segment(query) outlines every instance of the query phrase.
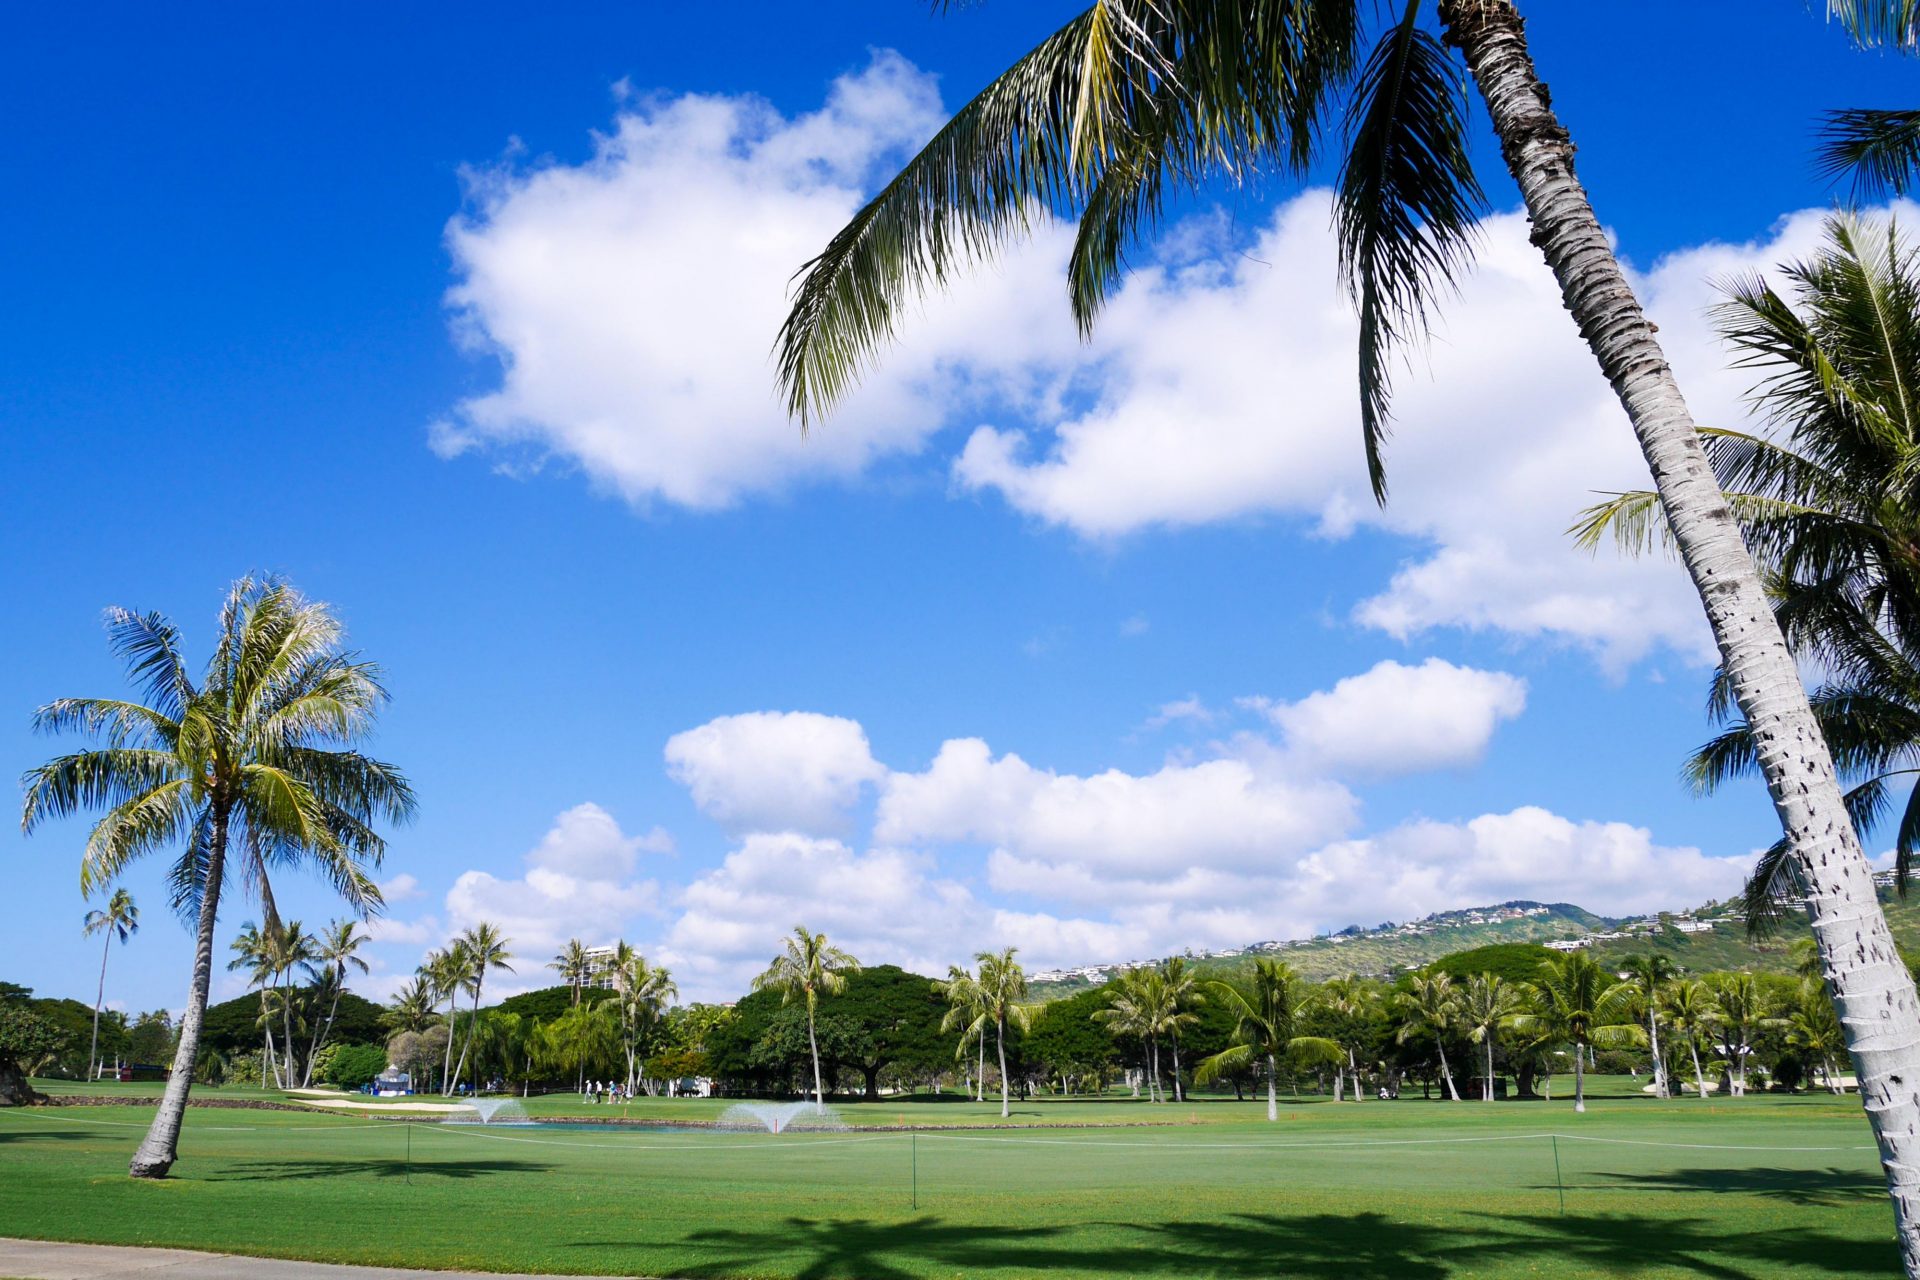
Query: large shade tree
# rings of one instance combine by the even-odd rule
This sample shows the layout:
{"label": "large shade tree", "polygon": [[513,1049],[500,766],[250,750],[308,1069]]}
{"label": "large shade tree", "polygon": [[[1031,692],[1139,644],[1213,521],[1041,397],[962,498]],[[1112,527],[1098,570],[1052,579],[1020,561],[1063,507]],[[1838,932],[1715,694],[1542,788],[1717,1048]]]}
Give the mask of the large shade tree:
{"label": "large shade tree", "polygon": [[1386,493],[1382,453],[1395,348],[1423,334],[1433,302],[1470,258],[1481,191],[1467,157],[1465,85],[1477,90],[1564,302],[1629,420],[1721,653],[1731,693],[1763,745],[1759,764],[1806,887],[1808,908],[1879,1142],[1909,1274],[1920,1277],[1920,1005],[1875,896],[1873,880],[1793,659],[1660,342],[1573,168],[1574,142],[1537,73],[1515,0],[1438,0],[1428,27],[1419,0],[1380,6],[1352,0],[1100,0],[1047,38],[971,99],[805,268],[777,348],[779,376],[803,424],[846,392],[918,300],[1049,212],[1078,221],[1067,287],[1084,330],[1122,274],[1125,258],[1179,191],[1222,175],[1304,171],[1330,139],[1342,148],[1335,218],[1342,263],[1358,310],[1362,437],[1377,497]]}
{"label": "large shade tree", "polygon": [[211,979],[216,921],[229,871],[258,899],[269,920],[277,919],[270,878],[288,867],[312,867],[362,914],[379,908],[380,896],[370,874],[385,853],[376,822],[403,822],[415,809],[410,787],[398,770],[357,751],[387,698],[377,667],[345,649],[343,628],[326,605],[306,599],[284,581],[246,579],[232,585],[221,611],[214,652],[198,678],[189,668],[178,629],[159,614],[110,610],[108,636],[142,695],[137,699],[67,698],[45,705],[34,716],[38,730],[89,734],[96,744],[55,758],[27,773],[21,826],[30,833],[49,820],[102,809],[86,840],[79,873],[83,893],[116,880],[132,862],[168,852],[174,904],[195,929],[194,961],[173,1069],[151,1127],[129,1165],[135,1177],[164,1177],[175,1161]]}

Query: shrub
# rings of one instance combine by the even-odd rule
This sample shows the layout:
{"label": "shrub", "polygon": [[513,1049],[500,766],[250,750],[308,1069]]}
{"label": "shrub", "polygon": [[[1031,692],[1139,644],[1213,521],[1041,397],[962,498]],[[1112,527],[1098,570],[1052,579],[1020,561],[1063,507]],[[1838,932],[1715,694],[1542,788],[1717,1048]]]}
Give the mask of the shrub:
{"label": "shrub", "polygon": [[366,1044],[332,1045],[325,1061],[316,1068],[316,1077],[344,1088],[358,1088],[374,1080],[388,1066],[385,1047]]}

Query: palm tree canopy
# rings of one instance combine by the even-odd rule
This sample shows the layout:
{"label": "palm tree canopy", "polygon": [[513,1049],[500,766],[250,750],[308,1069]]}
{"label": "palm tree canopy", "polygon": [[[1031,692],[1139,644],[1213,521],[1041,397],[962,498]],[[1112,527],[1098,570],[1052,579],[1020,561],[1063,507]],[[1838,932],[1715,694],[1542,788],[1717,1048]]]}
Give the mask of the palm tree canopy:
{"label": "palm tree canopy", "polygon": [[[1819,166],[1831,178],[1851,178],[1856,195],[1873,198],[1910,192],[1920,171],[1920,110],[1850,108],[1830,111],[1824,114],[1820,131]],[[1907,0],[1829,0],[1828,10],[1861,49],[1892,49],[1907,56],[1920,52],[1920,7]]]}
{"label": "palm tree canopy", "polygon": [[1533,1008],[1515,1021],[1520,1025],[1580,1045],[1638,1042],[1646,1033],[1629,1019],[1635,994],[1631,984],[1619,980],[1583,952],[1574,952],[1543,961],[1532,987]]}
{"label": "palm tree canopy", "polygon": [[139,911],[130,892],[123,886],[114,890],[105,907],[90,910],[83,919],[83,934],[90,937],[104,932],[124,943],[139,930]]}
{"label": "palm tree canopy", "polygon": [[1237,182],[1268,172],[1301,175],[1327,135],[1345,142],[1334,215],[1341,265],[1360,316],[1359,360],[1364,444],[1376,497],[1386,496],[1380,448],[1388,420],[1392,354],[1424,331],[1433,295],[1448,286],[1471,255],[1474,218],[1485,202],[1467,157],[1463,70],[1435,33],[1421,25],[1418,0],[1392,10],[1341,0],[1102,0],[1070,20],[982,90],[801,271],[795,302],[776,342],[779,374],[791,410],[804,424],[842,397],[896,333],[904,310],[1048,215],[1078,223],[1066,281],[1074,313],[1084,333],[1121,276],[1129,250],[1153,230],[1177,191],[1221,178]]}
{"label": "palm tree canopy", "polygon": [[1295,1029],[1301,998],[1299,977],[1284,961],[1257,957],[1249,980],[1213,980],[1206,983],[1206,993],[1235,1017],[1230,1047],[1203,1060],[1195,1070],[1195,1083],[1204,1085],[1249,1065],[1255,1058],[1278,1058],[1291,1054],[1332,1064],[1343,1060],[1339,1046],[1324,1038],[1296,1036]]}
{"label": "palm tree canopy", "polygon": [[838,994],[845,987],[845,975],[859,969],[858,962],[849,954],[831,944],[824,933],[816,934],[799,924],[784,942],[782,953],[751,983],[754,990],[779,990],[785,1004],[800,1000],[811,1009],[821,995]]}
{"label": "palm tree canopy", "polygon": [[363,915],[382,905],[370,875],[386,850],[375,821],[405,822],[415,810],[411,789],[397,769],[349,748],[369,731],[387,696],[376,667],[342,648],[344,632],[330,611],[275,579],[243,579],[232,587],[223,606],[216,649],[198,680],[189,671],[177,629],[159,614],[109,610],[109,641],[142,695],[140,699],[64,698],[43,706],[34,715],[35,729],[51,733],[79,732],[99,745],[57,757],[25,774],[22,831],[87,810],[105,810],[90,831],[80,868],[83,894],[117,879],[131,863],[158,850],[179,850],[170,875],[175,908],[186,914],[196,912],[216,816],[225,820],[242,875],[274,920],[270,873],[290,865],[311,864]]}

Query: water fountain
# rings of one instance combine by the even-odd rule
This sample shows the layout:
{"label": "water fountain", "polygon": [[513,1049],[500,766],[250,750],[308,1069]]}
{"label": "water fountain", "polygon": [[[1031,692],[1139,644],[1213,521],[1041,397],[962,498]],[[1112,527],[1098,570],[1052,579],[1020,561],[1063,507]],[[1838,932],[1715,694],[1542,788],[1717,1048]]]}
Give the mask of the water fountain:
{"label": "water fountain", "polygon": [[792,1131],[844,1131],[849,1127],[831,1107],[818,1106],[810,1101],[782,1103],[746,1102],[727,1107],[716,1124],[719,1128],[749,1131],[760,1129],[775,1135]]}
{"label": "water fountain", "polygon": [[[464,1105],[477,1113],[479,1123],[483,1125],[502,1124],[531,1124],[532,1122],[520,1100],[513,1098],[488,1098],[476,1097],[464,1100]],[[456,1120],[450,1123],[474,1123],[474,1121]]]}

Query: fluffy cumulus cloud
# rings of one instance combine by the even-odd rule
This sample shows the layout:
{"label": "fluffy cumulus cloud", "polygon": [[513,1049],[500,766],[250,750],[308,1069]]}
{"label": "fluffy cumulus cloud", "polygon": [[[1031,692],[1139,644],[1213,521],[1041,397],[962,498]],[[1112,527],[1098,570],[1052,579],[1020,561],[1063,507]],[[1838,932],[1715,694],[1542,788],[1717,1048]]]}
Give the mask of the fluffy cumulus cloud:
{"label": "fluffy cumulus cloud", "polygon": [[664,753],[670,775],[688,787],[698,808],[732,831],[795,831],[823,834],[844,830],[849,808],[859,799],[863,786],[878,781],[886,772],[872,756],[864,729],[853,720],[807,712],[759,712],[719,717],[669,739]]}
{"label": "fluffy cumulus cloud", "polygon": [[1282,732],[1286,746],[1308,764],[1343,775],[1380,776],[1461,767],[1479,761],[1500,722],[1518,716],[1525,707],[1526,681],[1508,674],[1455,665],[1432,657],[1416,667],[1385,660],[1365,673],[1340,680],[1332,687],[1292,703],[1250,699]]}
{"label": "fluffy cumulus cloud", "polygon": [[576,937],[595,945],[629,933],[634,922],[655,912],[661,899],[658,882],[639,875],[642,856],[672,851],[672,840],[658,828],[638,837],[626,834],[611,813],[594,803],[582,803],[560,814],[535,848],[525,855],[523,875],[505,880],[483,870],[469,870],[458,877],[444,899],[448,933],[458,932],[482,921],[491,921],[510,939],[517,955],[538,958],[519,979],[519,985],[542,985],[537,965],[568,939]]}
{"label": "fluffy cumulus cloud", "polygon": [[[888,457],[924,452],[942,426],[967,428],[945,459],[959,490],[997,494],[1018,513],[1091,539],[1264,515],[1303,519],[1331,538],[1368,526],[1409,540],[1403,566],[1355,607],[1357,621],[1405,638],[1439,626],[1495,630],[1585,646],[1616,669],[1661,645],[1703,662],[1711,656],[1697,601],[1676,565],[1577,552],[1564,531],[1597,491],[1645,485],[1647,475],[1621,413],[1580,340],[1517,211],[1485,220],[1476,264],[1434,338],[1400,373],[1389,462],[1394,500],[1376,510],[1360,469],[1352,309],[1336,283],[1327,193],[1306,191],[1250,224],[1202,215],[1171,229],[1113,299],[1091,344],[1077,343],[1062,300],[1067,229],[1047,226],[995,266],[970,273],[911,321],[868,382],[805,443],[776,402],[768,348],[786,311],[789,279],[944,113],[933,79],[892,54],[834,82],[819,110],[790,117],[751,97],[697,96],[629,100],[583,162],[501,166],[475,176],[471,207],[447,232],[458,278],[448,297],[459,338],[500,365],[498,388],[456,406],[433,434],[445,454],[481,448],[510,468],[559,458],[630,501],[708,509],[812,479],[855,476]],[[1699,418],[1738,423],[1742,385],[1703,317],[1718,278],[1767,268],[1814,245],[1820,210],[1789,216],[1763,242],[1690,248],[1632,272]]]}

